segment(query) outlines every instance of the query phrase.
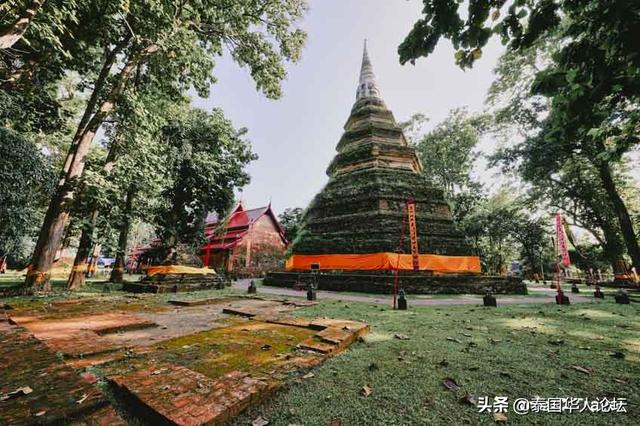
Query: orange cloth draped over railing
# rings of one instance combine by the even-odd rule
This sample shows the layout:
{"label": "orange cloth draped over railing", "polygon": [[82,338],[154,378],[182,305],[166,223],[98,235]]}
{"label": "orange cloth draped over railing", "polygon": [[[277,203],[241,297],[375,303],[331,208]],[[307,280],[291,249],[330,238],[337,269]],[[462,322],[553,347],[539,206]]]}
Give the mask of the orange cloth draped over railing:
{"label": "orange cloth draped over railing", "polygon": [[146,270],[146,274],[150,277],[159,273],[164,274],[200,274],[204,275],[209,274],[216,274],[215,270],[208,268],[199,268],[180,265],[160,265],[158,266],[149,266]]}
{"label": "orange cloth draped over railing", "polygon": [[[412,256],[408,254],[399,254],[388,252],[383,253],[361,254],[338,254],[316,255],[293,255],[286,261],[286,270],[309,270],[312,263],[318,263],[320,270],[413,270]],[[447,273],[481,273],[480,260],[478,256],[450,256],[427,254],[420,254],[419,259],[419,270]]]}

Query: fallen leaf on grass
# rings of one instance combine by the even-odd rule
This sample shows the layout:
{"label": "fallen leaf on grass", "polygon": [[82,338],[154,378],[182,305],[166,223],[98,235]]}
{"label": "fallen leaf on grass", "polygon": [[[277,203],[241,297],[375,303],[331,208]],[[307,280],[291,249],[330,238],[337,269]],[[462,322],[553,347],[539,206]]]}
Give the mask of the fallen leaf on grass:
{"label": "fallen leaf on grass", "polygon": [[461,403],[470,405],[475,406],[477,405],[477,399],[475,395],[467,394],[466,395],[461,398],[460,398],[459,402]]}
{"label": "fallen leaf on grass", "polygon": [[34,391],[28,386],[24,386],[24,387],[17,388],[16,390],[0,396],[0,401],[2,401],[16,397],[24,395],[28,395]]}
{"label": "fallen leaf on grass", "polygon": [[446,378],[442,380],[442,383],[444,387],[450,390],[456,390],[460,388],[460,387],[453,378]]}
{"label": "fallen leaf on grass", "polygon": [[269,424],[269,421],[259,416],[259,417],[253,420],[251,424],[253,426],[265,426]]}
{"label": "fallen leaf on grass", "polygon": [[46,414],[46,410],[42,410],[44,411],[37,412],[34,416],[38,417],[42,416]]}
{"label": "fallen leaf on grass", "polygon": [[307,374],[302,377],[303,379],[307,379],[312,378],[315,376],[314,374],[310,372],[310,373]]}
{"label": "fallen leaf on grass", "polygon": [[497,423],[506,423],[507,421],[507,416],[501,413],[494,413],[494,421]]}
{"label": "fallen leaf on grass", "polygon": [[361,395],[367,397],[371,395],[372,391],[372,389],[367,385],[365,385],[361,388],[360,393]]}
{"label": "fallen leaf on grass", "polygon": [[571,366],[574,370],[587,374],[591,374],[595,371],[591,368],[574,365],[572,366]]}
{"label": "fallen leaf on grass", "polygon": [[402,334],[394,334],[394,336],[396,339],[403,340],[407,340],[411,339],[406,335]]}

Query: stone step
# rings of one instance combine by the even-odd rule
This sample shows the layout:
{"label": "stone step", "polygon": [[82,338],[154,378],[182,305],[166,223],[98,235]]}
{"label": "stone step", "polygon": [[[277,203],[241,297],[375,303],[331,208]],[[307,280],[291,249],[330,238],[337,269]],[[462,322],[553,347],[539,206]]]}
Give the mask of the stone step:
{"label": "stone step", "polygon": [[194,300],[171,300],[167,303],[177,306],[183,306],[185,307],[206,305],[219,304],[230,302],[237,300],[237,298],[231,297],[225,297],[221,298],[198,299]]}
{"label": "stone step", "polygon": [[337,350],[338,346],[333,343],[325,341],[314,336],[307,339],[297,345],[298,349],[314,351],[326,355],[331,354]]}
{"label": "stone step", "polygon": [[158,327],[157,323],[150,321],[140,320],[142,321],[122,324],[118,325],[95,329],[94,332],[100,336],[122,332],[130,331],[139,330],[150,328]]}

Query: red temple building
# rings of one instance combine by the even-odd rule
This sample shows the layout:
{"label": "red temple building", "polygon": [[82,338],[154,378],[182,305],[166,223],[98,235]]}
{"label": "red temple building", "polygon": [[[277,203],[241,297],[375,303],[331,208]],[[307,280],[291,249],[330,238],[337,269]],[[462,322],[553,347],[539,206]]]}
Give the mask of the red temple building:
{"label": "red temple building", "polygon": [[220,221],[216,213],[211,213],[207,216],[205,232],[208,240],[202,247],[203,264],[220,271],[232,272],[239,275],[256,276],[277,268],[281,267],[288,243],[284,231],[270,205],[258,208],[246,210],[242,203],[238,203],[229,216]]}

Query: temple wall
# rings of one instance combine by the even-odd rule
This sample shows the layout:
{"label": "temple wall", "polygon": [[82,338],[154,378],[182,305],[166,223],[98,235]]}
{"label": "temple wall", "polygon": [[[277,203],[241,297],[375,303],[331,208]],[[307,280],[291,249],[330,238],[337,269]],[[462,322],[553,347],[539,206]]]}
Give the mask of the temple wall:
{"label": "temple wall", "polygon": [[286,247],[281,238],[277,228],[269,216],[263,215],[252,225],[247,234],[234,249],[232,261],[232,272],[239,276],[259,276],[270,270],[281,268],[284,261],[284,254]]}

